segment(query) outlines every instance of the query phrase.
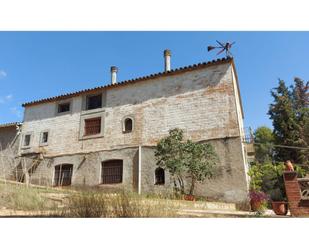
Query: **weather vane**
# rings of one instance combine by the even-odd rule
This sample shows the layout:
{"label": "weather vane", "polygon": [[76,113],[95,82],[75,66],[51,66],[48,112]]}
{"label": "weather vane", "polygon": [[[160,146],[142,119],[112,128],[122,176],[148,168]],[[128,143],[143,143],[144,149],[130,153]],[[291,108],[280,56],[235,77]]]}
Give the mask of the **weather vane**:
{"label": "weather vane", "polygon": [[218,55],[225,51],[227,57],[232,57],[232,52],[231,54],[230,50],[235,43],[236,42],[229,43],[231,42],[222,43],[217,40],[215,41],[220,45],[218,46],[208,46],[207,48],[208,52],[214,49],[222,49],[216,54]]}

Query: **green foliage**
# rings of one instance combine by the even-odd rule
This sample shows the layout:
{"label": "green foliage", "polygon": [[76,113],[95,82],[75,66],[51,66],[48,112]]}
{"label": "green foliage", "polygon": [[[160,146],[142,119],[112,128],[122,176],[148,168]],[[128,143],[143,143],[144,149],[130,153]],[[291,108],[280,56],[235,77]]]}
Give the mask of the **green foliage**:
{"label": "green foliage", "polygon": [[157,161],[157,165],[168,170],[171,175],[174,179],[175,190],[180,191],[183,195],[185,191],[184,181],[184,177],[190,178],[190,187],[189,194],[193,194],[196,182],[203,182],[207,179],[214,177],[217,173],[217,167],[218,157],[213,148],[210,144],[205,144],[195,143],[190,140],[183,141],[183,131],[177,128],[169,131],[169,136],[166,137],[160,140],[156,147],[155,156]]}
{"label": "green foliage", "polygon": [[[309,96],[308,92],[309,88],[309,83],[304,84],[302,80],[298,78],[294,78],[295,85],[293,85],[290,91],[283,80],[279,80],[279,86],[270,91],[274,101],[270,106],[268,113],[273,122],[274,130],[273,132],[275,144],[290,146],[305,147],[309,147],[309,110],[308,106],[309,102]],[[282,161],[291,160],[294,162],[304,164],[309,162],[309,155],[308,150],[275,147],[275,152],[276,160]]]}
{"label": "green foliage", "polygon": [[271,129],[265,126],[260,126],[262,127],[257,128],[254,133],[255,150],[255,159],[260,163],[270,162],[272,161],[273,147],[274,137]]}
{"label": "green foliage", "polygon": [[[256,191],[262,191],[269,195],[273,201],[280,201],[285,200],[286,197],[283,177],[283,173],[285,169],[285,165],[282,163],[275,163],[277,164],[269,163],[265,163],[261,164],[257,163],[250,167],[248,174],[250,177],[250,189]],[[297,165],[294,165],[294,168],[297,173],[299,177],[304,177],[305,173],[304,169]]]}

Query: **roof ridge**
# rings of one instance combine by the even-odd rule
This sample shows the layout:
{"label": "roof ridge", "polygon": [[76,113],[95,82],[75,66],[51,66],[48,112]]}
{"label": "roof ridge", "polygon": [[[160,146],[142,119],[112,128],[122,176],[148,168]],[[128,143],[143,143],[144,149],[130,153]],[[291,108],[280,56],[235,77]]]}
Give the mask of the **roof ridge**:
{"label": "roof ridge", "polygon": [[121,81],[115,84],[110,84],[112,83],[91,88],[81,90],[69,93],[67,93],[59,95],[52,97],[45,98],[28,102],[22,104],[23,107],[42,103],[47,102],[63,99],[80,95],[87,92],[95,91],[101,89],[115,87],[120,86],[145,80],[153,79],[157,77],[172,75],[176,73],[202,68],[206,66],[209,66],[231,61],[234,59],[231,57],[223,57],[225,58],[220,58],[216,60],[213,60],[199,63],[177,68],[166,72],[160,72],[127,80]]}

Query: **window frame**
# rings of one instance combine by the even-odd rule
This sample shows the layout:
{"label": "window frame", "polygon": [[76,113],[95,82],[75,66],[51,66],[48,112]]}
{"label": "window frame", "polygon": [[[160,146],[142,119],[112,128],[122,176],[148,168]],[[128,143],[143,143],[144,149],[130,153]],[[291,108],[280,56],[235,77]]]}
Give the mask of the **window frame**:
{"label": "window frame", "polygon": [[[102,92],[98,92],[100,93],[89,94],[85,96],[85,105],[84,110],[86,111],[90,111],[102,108],[103,106],[103,94]],[[89,99],[89,98],[97,96],[101,95],[99,96],[101,96],[101,106],[99,107],[94,108],[90,109],[88,109]]]}
{"label": "window frame", "polygon": [[[126,134],[131,133],[134,131],[135,122],[134,121],[134,117],[131,115],[127,115],[129,116],[125,116],[122,120],[122,133]],[[131,131],[126,131],[125,123],[127,119],[131,119],[132,121],[132,127]]]}
{"label": "window frame", "polygon": [[[72,113],[72,106],[73,102],[72,99],[66,99],[64,100],[58,101],[56,104],[55,111],[55,115],[58,116],[64,115]],[[69,111],[62,112],[58,112],[59,110],[59,105],[63,105],[61,104],[69,104]]]}
{"label": "window frame", "polygon": [[[84,119],[84,136],[92,136],[97,135],[101,133],[102,120],[101,116],[97,116],[99,117],[88,118]],[[92,133],[87,132],[87,128],[90,128],[88,127],[87,126],[87,121],[88,121],[92,120],[91,121],[95,120],[99,121],[100,126],[99,128],[99,132],[95,133],[92,134]]]}
{"label": "window frame", "polygon": [[[74,170],[74,164],[68,163],[62,163],[60,164],[54,165],[52,185],[53,187],[70,186],[72,185]],[[62,169],[63,165],[65,167],[69,166],[71,168],[69,174],[70,172],[70,180],[69,178],[70,184],[63,184],[63,182],[59,181],[61,179],[61,175],[62,175],[64,171],[66,171],[65,173],[67,173],[67,171]],[[57,182],[56,180],[56,176],[58,172]],[[57,170],[57,167],[59,167],[59,170]],[[59,184],[60,183],[62,184]]]}
{"label": "window frame", "polygon": [[[80,125],[79,140],[83,140],[87,139],[103,137],[104,136],[104,132],[105,112],[103,111],[102,113],[102,111],[98,113],[86,114],[81,115],[80,121]],[[99,134],[89,135],[85,135],[85,120],[89,119],[93,119],[91,118],[101,118],[101,130]]]}
{"label": "window frame", "polygon": [[[123,184],[124,178],[124,160],[122,159],[109,159],[111,160],[106,160],[101,162],[101,166],[100,179],[100,184],[105,185],[116,185]],[[104,184],[104,164],[107,163],[111,162],[114,161],[121,161],[121,180],[120,182],[116,182],[110,183],[112,182],[107,183],[105,182]]]}
{"label": "window frame", "polygon": [[[42,146],[47,146],[49,142],[50,138],[50,131],[48,130],[43,130],[42,132],[41,130],[40,136],[40,140],[39,145]],[[45,132],[46,134],[47,132],[48,136],[47,142],[43,142],[43,138]]]}
{"label": "window frame", "polygon": [[[33,132],[27,132],[23,134],[21,143],[21,147],[22,149],[26,149],[31,148],[32,144],[33,144],[33,140],[34,136],[33,137]],[[25,145],[25,142],[26,136],[30,136],[30,140],[28,145]]]}

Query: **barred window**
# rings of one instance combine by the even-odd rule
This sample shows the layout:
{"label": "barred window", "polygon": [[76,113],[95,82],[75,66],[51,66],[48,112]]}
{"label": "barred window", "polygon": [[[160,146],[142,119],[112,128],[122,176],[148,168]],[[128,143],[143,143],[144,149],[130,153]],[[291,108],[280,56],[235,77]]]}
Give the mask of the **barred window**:
{"label": "barred window", "polygon": [[98,134],[101,132],[101,117],[97,117],[95,118],[85,119],[84,122],[85,122],[84,129],[84,135],[86,136]]}
{"label": "barred window", "polygon": [[160,167],[156,169],[155,172],[155,185],[164,185],[165,183],[165,173],[163,168]]}
{"label": "barred window", "polygon": [[123,160],[112,160],[108,161],[102,162],[102,184],[115,184],[120,183],[122,182],[123,174]]}
{"label": "barred window", "polygon": [[73,170],[73,165],[71,164],[63,164],[55,166],[54,182],[54,186],[66,186],[71,185],[72,174]]}

